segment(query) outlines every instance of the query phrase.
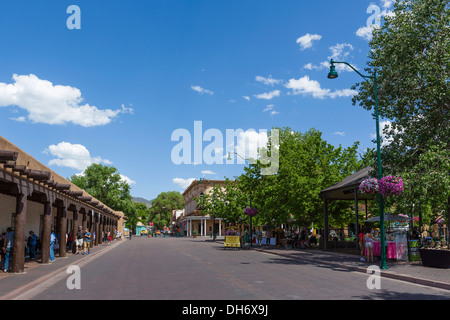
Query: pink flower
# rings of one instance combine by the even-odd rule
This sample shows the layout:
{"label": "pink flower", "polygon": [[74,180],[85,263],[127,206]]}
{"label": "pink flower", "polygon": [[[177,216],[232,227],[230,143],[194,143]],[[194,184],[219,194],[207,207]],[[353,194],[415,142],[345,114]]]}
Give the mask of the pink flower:
{"label": "pink flower", "polygon": [[244,209],[244,214],[245,214],[250,217],[253,217],[257,215],[258,213],[257,209],[255,208],[248,207]]}
{"label": "pink flower", "polygon": [[365,194],[370,194],[377,193],[379,188],[378,187],[378,180],[375,178],[370,178],[362,181],[359,187],[360,191]]}
{"label": "pink flower", "polygon": [[388,196],[399,195],[403,192],[404,188],[403,181],[401,177],[391,176],[387,176],[382,178],[379,182],[379,192],[384,196]]}

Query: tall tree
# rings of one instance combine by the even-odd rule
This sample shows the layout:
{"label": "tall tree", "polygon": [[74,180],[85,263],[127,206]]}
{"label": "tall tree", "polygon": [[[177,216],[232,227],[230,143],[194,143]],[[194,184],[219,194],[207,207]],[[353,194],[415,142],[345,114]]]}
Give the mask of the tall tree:
{"label": "tall tree", "polygon": [[124,212],[125,213],[130,213],[134,209],[130,192],[131,189],[128,183],[122,179],[116,168],[112,166],[106,166],[99,164],[92,164],[80,175],[73,175],[70,179],[70,181],[106,205],[115,210]]}
{"label": "tall tree", "polygon": [[172,210],[176,210],[184,208],[184,198],[179,192],[175,191],[171,191],[167,192],[163,192],[158,195],[157,198],[152,201],[152,206],[150,210],[149,220],[152,221],[157,228],[161,228],[169,225],[170,219],[170,215]]}
{"label": "tall tree", "polygon": [[[448,192],[449,186],[441,183],[432,183],[435,171],[448,176],[450,172],[438,161],[434,164],[425,159],[436,158],[436,154],[448,154],[450,146],[450,5],[448,0],[401,0],[395,2],[393,13],[385,17],[383,25],[373,33],[367,71],[371,73],[378,71],[379,115],[390,121],[390,125],[384,129],[385,139],[382,150],[383,171],[387,174],[404,175],[407,188],[405,196],[409,196],[410,202],[408,206],[396,204],[412,214],[412,204],[422,208],[429,207],[436,197],[416,196],[422,194],[442,194],[440,205],[431,205],[449,211],[450,196]],[[360,90],[352,102],[372,111],[374,106],[373,89],[372,83],[365,82],[354,86]],[[430,183],[425,183],[423,179],[428,179]]]}
{"label": "tall tree", "polygon": [[[233,222],[240,222],[248,218],[243,214],[244,208],[248,206],[257,207],[259,214],[253,219],[254,225],[263,224],[274,226],[294,221],[297,225],[308,226],[313,223],[317,226],[323,224],[322,211],[323,204],[319,194],[322,189],[334,184],[362,167],[367,162],[359,160],[357,155],[358,143],[354,143],[351,147],[345,148],[340,146],[336,148],[322,139],[322,134],[318,130],[312,129],[304,133],[296,132],[289,128],[279,129],[280,144],[279,149],[279,165],[278,172],[273,175],[261,175],[263,165],[259,161],[244,168],[244,173],[237,177],[233,183],[226,183],[224,187],[217,187],[208,195],[204,195],[199,200],[199,204],[205,212],[219,216]],[[340,225],[353,221],[353,208],[351,203],[342,201],[337,201],[330,205],[331,216],[330,221]]]}

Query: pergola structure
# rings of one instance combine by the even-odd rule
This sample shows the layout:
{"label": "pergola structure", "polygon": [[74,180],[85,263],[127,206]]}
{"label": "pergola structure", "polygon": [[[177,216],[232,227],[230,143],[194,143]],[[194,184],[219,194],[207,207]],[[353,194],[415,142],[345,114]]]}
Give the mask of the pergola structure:
{"label": "pergola structure", "polygon": [[[124,217],[123,213],[115,211],[100,202],[72,183],[51,170],[4,138],[0,136],[0,228],[5,229],[6,224],[14,228],[14,242],[11,267],[13,273],[24,273],[25,257],[25,238],[28,233],[27,227],[39,225],[42,245],[41,252],[41,263],[49,263],[50,249],[50,238],[53,226],[55,233],[59,235],[59,257],[66,257],[66,235],[71,232],[75,235],[80,225],[84,230],[89,227],[91,234],[96,234],[95,240],[91,242],[92,247],[101,244],[103,240],[103,232],[121,229]],[[67,221],[69,215],[71,219],[71,226]]]}
{"label": "pergola structure", "polygon": [[359,171],[358,171],[332,186],[322,190],[319,195],[323,200],[324,231],[323,249],[327,251],[327,242],[329,230],[328,227],[328,202],[335,200],[347,200],[355,202],[355,220],[356,230],[355,229],[356,236],[359,232],[358,209],[358,200],[366,200],[366,213],[367,211],[367,201],[369,197],[359,191],[359,186],[364,179],[371,178],[370,173],[374,169],[367,167]]}

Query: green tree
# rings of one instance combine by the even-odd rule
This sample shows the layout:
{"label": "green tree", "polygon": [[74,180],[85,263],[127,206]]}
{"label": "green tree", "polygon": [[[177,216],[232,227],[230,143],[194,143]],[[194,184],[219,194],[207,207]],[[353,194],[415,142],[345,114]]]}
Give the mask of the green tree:
{"label": "green tree", "polygon": [[115,167],[111,166],[106,166],[99,164],[92,164],[84,171],[82,175],[73,175],[69,180],[76,185],[100,201],[114,210],[118,211],[122,211],[126,214],[130,214],[134,209],[130,192],[131,189],[128,183],[123,180]]}
{"label": "green tree", "polygon": [[[322,210],[323,206],[322,200],[319,196],[320,191],[340,181],[347,176],[362,168],[367,163],[358,158],[357,151],[359,143],[355,142],[351,147],[345,148],[341,146],[336,148],[323,140],[321,132],[312,128],[304,133],[294,131],[289,128],[279,129],[280,144],[279,149],[279,169],[275,175],[261,175],[262,164],[258,162],[245,167],[242,175],[236,178],[236,183],[242,194],[247,194],[252,201],[252,206],[257,208],[259,212],[258,216],[254,219],[254,224],[278,225],[282,223],[292,223],[302,226],[308,226],[312,224],[318,226],[323,224]],[[353,208],[351,203],[343,201],[334,201],[330,206],[331,217],[330,223],[344,224],[353,220]]]}
{"label": "green tree", "polygon": [[[435,172],[448,176],[448,171],[442,170],[441,161],[431,162],[426,159],[436,158],[437,154],[446,155],[450,149],[450,91],[449,83],[450,75],[450,5],[448,0],[404,0],[396,2],[392,15],[386,16],[383,25],[375,31],[370,46],[369,60],[366,70],[371,73],[377,70],[378,76],[379,115],[390,121],[391,125],[384,130],[385,137],[382,152],[383,171],[385,175],[391,174],[402,175],[405,179],[406,187],[405,194],[397,204],[388,198],[387,203],[411,213],[414,202],[416,210],[421,210],[430,219],[429,213],[439,207],[450,212],[449,205],[448,184],[444,184],[445,179],[437,183]],[[366,82],[354,86],[359,89],[359,93],[353,98],[353,103],[373,111],[374,103],[372,83]],[[404,203],[407,198],[410,203]]]}
{"label": "green tree", "polygon": [[155,227],[160,229],[165,226],[168,226],[170,222],[170,217],[172,210],[176,210],[184,208],[184,198],[179,192],[175,191],[171,191],[167,192],[163,192],[158,195],[157,198],[152,201],[152,206],[149,211],[149,221],[152,221],[154,223]]}
{"label": "green tree", "polygon": [[242,224],[245,220],[243,209],[249,204],[247,194],[241,192],[238,181],[233,181],[226,177],[224,185],[215,185],[208,194],[204,194],[201,196],[195,198],[197,205],[202,211],[203,215],[209,215],[218,218],[223,218],[226,223],[230,223],[233,225]]}

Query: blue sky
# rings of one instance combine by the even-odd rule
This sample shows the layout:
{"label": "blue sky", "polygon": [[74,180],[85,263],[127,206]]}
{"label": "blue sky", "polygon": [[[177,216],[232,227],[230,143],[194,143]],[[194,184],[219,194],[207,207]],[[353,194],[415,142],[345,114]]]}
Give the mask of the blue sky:
{"label": "blue sky", "polygon": [[[161,0],[107,1],[5,1],[0,4],[0,37],[2,44],[0,55],[0,135],[65,177],[82,172],[86,166],[93,162],[115,166],[121,174],[131,182],[132,195],[152,199],[165,190],[183,191],[190,179],[203,177],[217,179],[239,175],[244,167],[240,164],[174,164],[171,152],[178,142],[171,141],[171,134],[178,129],[185,129],[194,134],[194,121],[202,121],[203,131],[213,128],[225,133],[226,129],[270,129],[276,126],[302,131],[315,128],[323,132],[323,138],[333,145],[349,146],[355,141],[361,141],[361,150],[373,146],[372,139],[376,125],[369,112],[351,103],[351,86],[362,79],[355,73],[340,69],[338,81],[326,79],[330,57],[347,61],[362,71],[366,63],[370,33],[368,22],[377,7],[383,16],[392,8],[392,0],[349,0],[337,5],[335,1],[275,0]],[[80,8],[80,29],[69,29],[66,22],[75,13],[66,9],[72,4]]]}

